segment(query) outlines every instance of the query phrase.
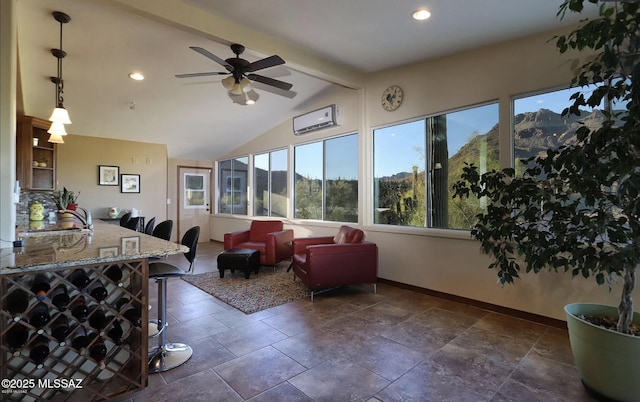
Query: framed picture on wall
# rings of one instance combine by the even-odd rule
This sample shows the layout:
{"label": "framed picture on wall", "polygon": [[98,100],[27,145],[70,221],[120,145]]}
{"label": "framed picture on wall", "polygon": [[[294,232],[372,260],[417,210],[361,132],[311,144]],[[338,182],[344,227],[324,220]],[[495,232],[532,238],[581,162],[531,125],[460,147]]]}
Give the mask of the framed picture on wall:
{"label": "framed picture on wall", "polygon": [[121,174],[121,193],[140,193],[140,174]]}
{"label": "framed picture on wall", "polygon": [[113,166],[99,165],[99,174],[98,172],[99,180],[98,179],[99,185],[110,186],[119,186],[119,166]]}

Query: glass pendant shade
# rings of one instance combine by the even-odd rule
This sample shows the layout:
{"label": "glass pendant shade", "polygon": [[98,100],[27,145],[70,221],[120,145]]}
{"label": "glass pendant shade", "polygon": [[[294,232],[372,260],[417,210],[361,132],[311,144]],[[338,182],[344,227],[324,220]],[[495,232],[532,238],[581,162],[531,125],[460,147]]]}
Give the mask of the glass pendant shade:
{"label": "glass pendant shade", "polygon": [[58,136],[63,136],[67,135],[64,124],[60,122],[52,122],[51,126],[47,132],[53,136],[53,135]]}
{"label": "glass pendant shade", "polygon": [[250,80],[245,77],[240,81],[240,84],[242,91],[247,92],[251,90],[252,88],[250,81]]}
{"label": "glass pendant shade", "polygon": [[48,142],[52,143],[56,143],[63,144],[64,142],[64,141],[61,135],[55,134],[51,134],[48,140]]}
{"label": "glass pendant shade", "polygon": [[235,82],[235,80],[233,76],[229,76],[221,81],[222,84],[225,89],[230,90],[231,90]]}
{"label": "glass pendant shade", "polygon": [[240,83],[234,83],[230,91],[229,92],[233,95],[241,95],[243,94],[242,87]]}
{"label": "glass pendant shade", "polygon": [[56,107],[53,112],[49,119],[49,121],[54,122],[54,123],[58,122],[62,124],[72,124],[70,120],[68,112],[65,108],[61,107]]}

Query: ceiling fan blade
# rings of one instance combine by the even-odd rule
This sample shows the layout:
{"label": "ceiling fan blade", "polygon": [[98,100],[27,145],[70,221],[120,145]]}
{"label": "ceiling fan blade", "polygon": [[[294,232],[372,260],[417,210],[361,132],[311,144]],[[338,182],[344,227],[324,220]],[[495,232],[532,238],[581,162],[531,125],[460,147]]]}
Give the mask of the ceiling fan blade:
{"label": "ceiling fan blade", "polygon": [[247,72],[251,72],[283,64],[286,62],[282,58],[276,55],[272,56],[268,57],[249,64],[245,70]]}
{"label": "ceiling fan blade", "polygon": [[200,47],[191,46],[190,49],[191,49],[216,62],[221,65],[230,72],[232,72],[234,68],[229,63],[208,51],[207,50]]}
{"label": "ceiling fan blade", "polygon": [[287,90],[291,89],[293,85],[289,83],[278,80],[268,77],[260,75],[254,74],[246,75],[248,79],[272,86],[280,89]]}
{"label": "ceiling fan blade", "polygon": [[268,85],[263,84],[259,82],[254,82],[252,85],[257,89],[275,94],[281,96],[291,99],[295,97],[297,94],[297,92],[288,90],[284,90]]}
{"label": "ceiling fan blade", "polygon": [[230,73],[226,72],[202,72],[200,73],[193,73],[179,74],[175,74],[176,79],[177,78],[183,78],[200,77],[204,76],[223,75],[227,75]]}

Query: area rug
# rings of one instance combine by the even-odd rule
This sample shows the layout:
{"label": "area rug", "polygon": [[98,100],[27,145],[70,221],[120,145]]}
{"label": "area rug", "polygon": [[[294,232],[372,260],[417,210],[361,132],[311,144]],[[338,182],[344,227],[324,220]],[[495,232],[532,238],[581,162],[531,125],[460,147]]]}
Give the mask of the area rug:
{"label": "area rug", "polygon": [[218,271],[199,274],[182,276],[182,279],[208,293],[222,301],[248,314],[283,304],[305,297],[309,297],[310,293],[299,279],[293,282],[293,272],[286,272],[286,266],[276,267],[275,273],[271,267],[261,267],[258,274],[252,272],[249,279],[245,279],[242,271],[236,270],[234,274],[227,270],[224,278],[220,278]]}

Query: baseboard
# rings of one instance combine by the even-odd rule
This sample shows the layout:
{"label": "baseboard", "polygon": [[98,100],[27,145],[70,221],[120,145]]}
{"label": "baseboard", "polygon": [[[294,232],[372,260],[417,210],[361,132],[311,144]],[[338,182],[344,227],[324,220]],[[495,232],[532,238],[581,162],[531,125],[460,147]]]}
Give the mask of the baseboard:
{"label": "baseboard", "polygon": [[378,282],[428,295],[460,303],[506,315],[546,325],[552,327],[566,330],[567,326],[566,321],[561,320],[522,311],[476,300],[429,289],[381,278],[377,278]]}

